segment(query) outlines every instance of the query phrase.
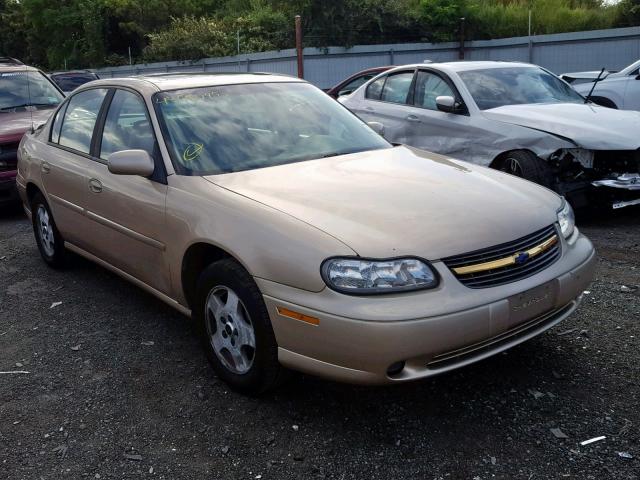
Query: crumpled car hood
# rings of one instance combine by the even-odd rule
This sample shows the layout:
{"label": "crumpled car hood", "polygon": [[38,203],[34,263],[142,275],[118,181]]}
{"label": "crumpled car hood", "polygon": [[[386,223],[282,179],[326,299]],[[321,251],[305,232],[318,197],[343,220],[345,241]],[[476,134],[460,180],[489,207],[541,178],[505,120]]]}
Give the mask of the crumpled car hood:
{"label": "crumpled car hood", "polygon": [[623,111],[587,104],[581,104],[563,103],[565,104],[513,105],[500,107],[483,111],[482,114],[489,119],[517,125],[543,131],[572,140],[580,147],[595,150],[634,150],[640,148],[640,112]]}
{"label": "crumpled car hood", "polygon": [[546,189],[530,182],[493,170],[408,147],[392,148],[241,172],[205,177],[210,182],[281,211],[336,237],[363,257],[385,258],[403,255],[414,255],[434,260],[499,244],[522,237],[557,221],[556,211],[561,205],[560,197]]}

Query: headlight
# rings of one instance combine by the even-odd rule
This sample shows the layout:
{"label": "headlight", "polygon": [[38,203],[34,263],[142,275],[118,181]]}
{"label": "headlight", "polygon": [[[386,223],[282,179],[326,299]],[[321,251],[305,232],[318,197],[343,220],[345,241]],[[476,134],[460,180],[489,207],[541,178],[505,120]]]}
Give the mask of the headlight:
{"label": "headlight", "polygon": [[565,238],[569,238],[573,234],[575,225],[575,218],[574,213],[569,203],[565,200],[561,208],[557,213],[558,221],[562,233]]}
{"label": "headlight", "polygon": [[344,293],[365,295],[417,290],[436,287],[438,283],[438,278],[435,272],[425,261],[415,258],[406,258],[383,260],[375,260],[355,258],[331,258],[322,263],[321,272],[324,280],[330,288]]}

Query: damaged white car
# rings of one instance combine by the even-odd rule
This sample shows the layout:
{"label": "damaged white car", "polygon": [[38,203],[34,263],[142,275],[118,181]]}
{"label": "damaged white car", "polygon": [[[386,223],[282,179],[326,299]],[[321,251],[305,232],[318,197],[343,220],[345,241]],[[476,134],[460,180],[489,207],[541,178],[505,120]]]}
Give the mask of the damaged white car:
{"label": "damaged white car", "polygon": [[613,209],[640,203],[640,113],[614,110],[589,103],[567,83],[545,69],[529,64],[505,62],[453,62],[410,65],[396,68],[379,75],[347,97],[341,97],[340,102],[367,122],[377,122],[373,126],[389,140],[505,171],[546,186],[567,197],[575,207],[585,206],[596,197],[598,203],[606,201]]}

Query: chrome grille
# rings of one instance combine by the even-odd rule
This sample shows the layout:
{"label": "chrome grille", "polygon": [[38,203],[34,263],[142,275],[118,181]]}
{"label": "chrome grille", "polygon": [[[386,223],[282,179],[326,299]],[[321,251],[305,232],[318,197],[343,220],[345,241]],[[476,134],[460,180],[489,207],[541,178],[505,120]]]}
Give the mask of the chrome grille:
{"label": "chrome grille", "polygon": [[[461,283],[470,288],[486,288],[500,285],[516,281],[533,275],[553,264],[561,255],[561,243],[557,230],[554,224],[526,236],[500,245],[460,255],[446,258],[442,260]],[[521,253],[533,250],[541,246],[545,247],[542,251],[522,262],[492,268],[488,268],[489,264],[506,260]],[[463,273],[465,269],[472,269],[476,267],[484,268],[481,272]]]}

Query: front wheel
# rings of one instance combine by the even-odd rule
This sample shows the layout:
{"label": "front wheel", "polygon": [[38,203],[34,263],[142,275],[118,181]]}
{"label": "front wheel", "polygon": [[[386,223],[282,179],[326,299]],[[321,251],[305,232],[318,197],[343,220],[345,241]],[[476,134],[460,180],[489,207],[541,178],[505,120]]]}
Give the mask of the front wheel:
{"label": "front wheel", "polygon": [[67,252],[64,246],[64,241],[57,228],[51,211],[45,199],[41,194],[36,194],[31,203],[32,222],[37,245],[43,260],[50,266],[54,268],[61,268],[66,265],[67,257]]}
{"label": "front wheel", "polygon": [[197,329],[208,358],[218,376],[236,390],[250,394],[260,394],[273,389],[279,385],[286,375],[284,368],[278,363],[277,345],[266,306],[259,290],[249,273],[237,261],[230,259],[223,259],[212,264],[204,270],[198,281],[194,317]]}
{"label": "front wheel", "polygon": [[553,173],[548,163],[531,152],[522,150],[505,153],[497,164],[497,168],[502,171],[525,179],[544,186],[548,188],[553,188]]}
{"label": "front wheel", "polygon": [[596,96],[592,96],[591,95],[590,100],[594,103],[601,106],[613,109],[618,109],[617,105],[611,100],[609,98]]}

